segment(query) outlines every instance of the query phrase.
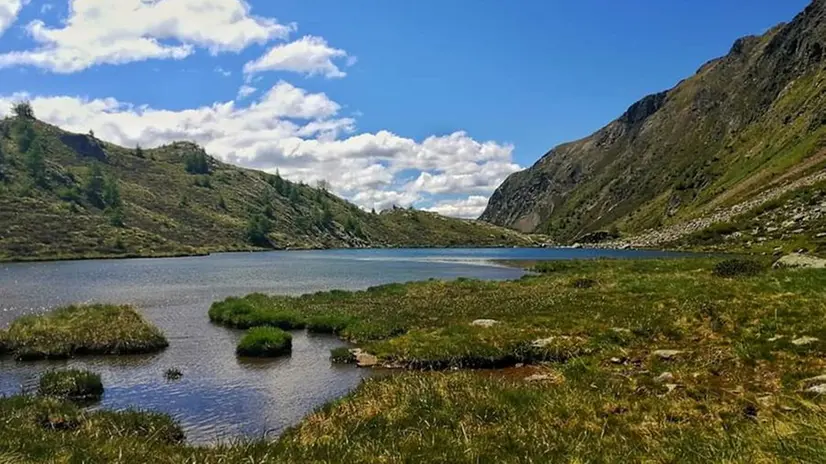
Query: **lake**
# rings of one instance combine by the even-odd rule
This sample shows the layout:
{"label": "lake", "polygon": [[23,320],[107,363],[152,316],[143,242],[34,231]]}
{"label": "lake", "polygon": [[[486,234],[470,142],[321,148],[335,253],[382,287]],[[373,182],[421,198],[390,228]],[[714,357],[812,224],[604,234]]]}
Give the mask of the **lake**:
{"label": "lake", "polygon": [[[333,337],[294,333],[292,356],[270,361],[240,361],[233,352],[242,332],[211,325],[206,314],[211,303],[229,296],[241,296],[254,292],[296,295],[330,289],[355,290],[386,283],[465,277],[484,279],[516,279],[524,271],[497,265],[492,260],[535,260],[609,257],[616,258],[645,258],[683,256],[674,252],[554,249],[402,249],[396,250],[345,250],[218,254],[205,257],[158,259],[103,260],[0,264],[0,328],[24,314],[41,313],[62,305],[77,303],[118,303],[134,305],[166,334],[171,346],[163,352],[152,356],[97,357],[60,361],[21,363],[9,358],[0,358],[0,394],[9,395],[34,389],[43,370],[66,367],[89,368],[101,374],[107,392],[98,407],[117,409],[136,408],[167,412],[181,423],[191,443],[210,443],[242,437],[274,436],[296,423],[319,406],[352,390],[372,371],[330,364],[329,350],[345,344]],[[163,373],[174,366],[185,374],[180,381],[165,381]]]}

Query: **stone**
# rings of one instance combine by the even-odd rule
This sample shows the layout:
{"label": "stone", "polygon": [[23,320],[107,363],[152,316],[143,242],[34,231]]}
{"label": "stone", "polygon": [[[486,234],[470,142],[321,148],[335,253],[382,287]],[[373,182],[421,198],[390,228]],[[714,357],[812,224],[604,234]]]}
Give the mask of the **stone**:
{"label": "stone", "polygon": [[796,221],[791,220],[783,223],[781,227],[785,229],[787,229],[792,227],[796,225]]}
{"label": "stone", "polygon": [[814,337],[807,336],[803,336],[792,341],[792,344],[796,346],[807,346],[819,341],[819,339]]}
{"label": "stone", "polygon": [[613,364],[622,364],[624,363],[622,359],[616,357],[612,357],[609,361]]}
{"label": "stone", "polygon": [[557,337],[555,336],[536,340],[531,343],[534,348],[543,348],[548,346],[552,344],[556,339],[567,340],[571,337],[563,336]]}
{"label": "stone", "polygon": [[822,269],[826,269],[826,259],[819,258],[807,255],[797,253],[793,253],[779,259],[773,266],[775,269],[784,268],[799,268]]}
{"label": "stone", "polygon": [[669,372],[664,372],[654,379],[655,382],[660,383],[673,383],[673,382],[675,378],[673,374]]}
{"label": "stone", "polygon": [[665,384],[666,389],[667,388],[669,394],[675,390],[680,386],[676,384]]}
{"label": "stone", "polygon": [[547,381],[552,380],[552,377],[548,375],[544,374],[535,374],[525,378],[525,381],[530,382],[534,382]]}
{"label": "stone", "polygon": [[805,392],[818,395],[822,395],[826,394],[826,384],[819,384],[821,385],[816,385],[808,388]]}
{"label": "stone", "polygon": [[357,366],[362,368],[373,367],[379,364],[379,361],[377,357],[364,351],[361,349],[356,348],[350,350],[351,354],[355,357]]}
{"label": "stone", "polygon": [[486,328],[490,328],[499,324],[500,324],[500,321],[495,320],[491,319],[476,319],[478,320],[474,320],[471,324],[472,326]]}
{"label": "stone", "polygon": [[816,238],[826,238],[826,232],[822,232],[824,233],[820,233],[816,234]]}
{"label": "stone", "polygon": [[679,356],[684,353],[684,351],[676,350],[658,350],[653,352],[653,355],[663,360],[671,360]]}
{"label": "stone", "polygon": [[629,329],[625,328],[619,328],[615,327],[611,329],[613,332],[623,334],[630,334],[633,332]]}
{"label": "stone", "polygon": [[769,227],[765,230],[769,233],[773,233],[778,231],[780,229],[776,227]]}
{"label": "stone", "polygon": [[815,377],[803,380],[802,383],[806,385],[819,384],[826,384],[826,374],[824,374]]}
{"label": "stone", "polygon": [[784,336],[782,335],[777,335],[773,337],[768,339],[769,342],[775,342],[780,340],[784,338]]}

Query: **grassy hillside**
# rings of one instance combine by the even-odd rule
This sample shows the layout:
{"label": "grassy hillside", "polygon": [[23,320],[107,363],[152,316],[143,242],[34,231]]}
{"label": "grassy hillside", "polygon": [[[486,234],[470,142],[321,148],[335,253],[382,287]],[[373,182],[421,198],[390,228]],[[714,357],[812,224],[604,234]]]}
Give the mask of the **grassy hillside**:
{"label": "grassy hillside", "polygon": [[826,44],[826,0],[816,0],[789,24],[781,25],[761,36],[738,39],[727,56],[704,64],[695,75],[683,81],[671,90],[647,97],[631,106],[622,116],[590,137],[554,148],[531,168],[510,177],[494,195],[481,219],[527,232],[542,231],[562,240],[575,240],[590,232],[601,230],[634,234],[644,230],[677,224],[748,199],[764,190],[806,176],[826,165],[826,106],[824,48]]}
{"label": "grassy hillside", "polygon": [[393,210],[378,214],[366,212],[322,189],[290,182],[280,176],[231,166],[212,158],[194,143],[180,142],[152,149],[120,147],[95,138],[93,134],[73,134],[36,120],[29,107],[19,104],[14,117],[0,121],[0,260],[116,256],[152,256],[203,253],[224,250],[388,246],[466,246],[531,245],[532,240],[512,231],[474,221],[451,219],[421,211]]}

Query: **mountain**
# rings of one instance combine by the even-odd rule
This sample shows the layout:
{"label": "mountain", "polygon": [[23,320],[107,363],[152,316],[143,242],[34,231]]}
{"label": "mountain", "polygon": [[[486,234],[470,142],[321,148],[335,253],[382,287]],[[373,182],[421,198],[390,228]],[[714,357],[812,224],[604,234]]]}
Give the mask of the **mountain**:
{"label": "mountain", "polygon": [[96,257],[181,255],[233,250],[347,247],[392,247],[533,245],[534,240],[514,231],[484,223],[448,218],[427,212],[396,209],[376,214],[367,212],[321,188],[294,183],[275,175],[229,165],[212,158],[198,145],[180,142],[152,149],[124,148],[98,139],[92,134],[73,134],[37,120],[27,103],[15,106],[16,116],[0,120],[0,260],[15,260]]}
{"label": "mountain", "polygon": [[651,95],[633,104],[623,115],[587,138],[555,147],[530,168],[509,177],[492,196],[481,220],[523,231],[547,233],[560,242],[638,234],[644,231],[675,227],[733,207],[776,187],[795,182],[823,169],[826,161],[826,0],[816,0],[789,23],[780,25],[762,35],[737,39],[726,56],[704,64],[696,74],[667,91]]}

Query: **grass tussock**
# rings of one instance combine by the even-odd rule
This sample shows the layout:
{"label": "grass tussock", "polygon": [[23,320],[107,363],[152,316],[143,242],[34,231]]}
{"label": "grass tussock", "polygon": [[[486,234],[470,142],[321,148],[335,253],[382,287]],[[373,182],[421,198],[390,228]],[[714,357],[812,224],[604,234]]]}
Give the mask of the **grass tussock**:
{"label": "grass tussock", "polygon": [[20,360],[53,359],[69,358],[78,355],[104,355],[149,353],[159,351],[167,347],[168,343],[163,334],[143,318],[139,313],[129,306],[101,305],[86,305],[60,308],[51,313],[38,316],[25,316],[14,321],[4,335],[6,350],[12,353]]}
{"label": "grass tussock", "polygon": [[99,400],[105,391],[99,374],[84,370],[70,369],[68,370],[58,370],[50,371],[42,375],[39,382],[38,390],[38,394],[42,396],[49,396],[77,401],[90,401]]}
{"label": "grass tussock", "polygon": [[251,357],[274,357],[289,354],[292,348],[292,336],[288,333],[280,329],[273,327],[257,327],[249,330],[240,341],[235,352],[240,356]]}

